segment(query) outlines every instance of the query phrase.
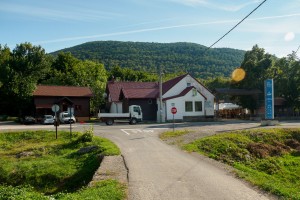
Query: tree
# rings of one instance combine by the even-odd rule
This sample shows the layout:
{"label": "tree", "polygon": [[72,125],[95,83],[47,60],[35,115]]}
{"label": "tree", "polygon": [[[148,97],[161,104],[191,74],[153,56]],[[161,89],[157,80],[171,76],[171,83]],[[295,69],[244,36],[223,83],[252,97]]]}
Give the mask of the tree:
{"label": "tree", "polygon": [[73,57],[71,53],[60,53],[55,59],[52,64],[52,71],[48,75],[48,79],[43,82],[43,84],[59,85],[78,86],[90,87],[94,95],[91,100],[91,111],[94,112],[98,109],[100,105],[104,103],[103,92],[104,94],[105,87],[107,80],[106,69],[105,71],[104,65],[97,62],[89,61],[90,60],[82,61],[74,57]]}
{"label": "tree", "polygon": [[[247,51],[245,55],[244,59],[241,65],[241,67],[246,73],[245,77],[242,81],[238,82],[233,85],[235,88],[246,89],[259,89],[263,95],[264,87],[264,81],[268,78],[272,78],[274,77],[269,77],[270,73],[268,73],[270,68],[272,68],[273,64],[274,57],[272,55],[265,53],[265,50],[255,45],[251,51]],[[257,99],[252,96],[239,96],[235,99],[245,108],[250,109],[252,113],[259,106],[258,102],[264,97],[261,95]]]}
{"label": "tree", "polygon": [[17,109],[20,115],[32,102],[32,94],[35,89],[38,82],[43,79],[50,69],[49,58],[46,54],[44,49],[39,46],[34,46],[29,43],[23,43],[16,46],[12,53],[7,47],[1,48],[1,86],[1,93],[2,97],[5,97],[8,101],[4,110],[9,114],[17,114],[16,111]]}
{"label": "tree", "polygon": [[212,78],[209,79],[204,81],[205,86],[207,87],[211,90],[213,90],[217,88],[229,88],[231,85],[231,79],[229,78],[227,78],[219,76],[218,77]]}
{"label": "tree", "polygon": [[274,70],[274,74],[276,85],[276,90],[277,95],[282,97],[286,100],[286,104],[294,110],[296,109],[300,110],[300,103],[299,99],[300,95],[300,63],[296,56],[295,51],[291,54],[287,56],[289,57],[285,57],[277,60],[275,64]]}

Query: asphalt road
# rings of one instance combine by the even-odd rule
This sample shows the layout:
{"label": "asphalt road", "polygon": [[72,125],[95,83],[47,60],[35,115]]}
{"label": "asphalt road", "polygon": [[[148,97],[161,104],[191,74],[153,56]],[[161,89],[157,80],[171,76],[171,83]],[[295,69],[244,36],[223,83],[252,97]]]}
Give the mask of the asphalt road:
{"label": "asphalt road", "polygon": [[[115,142],[120,148],[125,159],[129,172],[129,200],[193,200],[220,199],[224,200],[263,199],[271,199],[271,197],[264,194],[255,189],[248,184],[236,178],[227,170],[223,166],[209,160],[200,156],[195,156],[180,150],[161,141],[158,137],[158,133],[173,127],[169,124],[161,125],[157,124],[151,125],[131,125],[123,124],[112,126],[107,126],[103,124],[93,125],[95,135],[108,138]],[[222,123],[188,123],[176,124],[176,129],[182,128],[197,129],[202,131],[203,133],[214,134],[220,131],[226,131],[234,129],[246,129],[259,127],[259,123],[232,122]],[[7,124],[0,124],[0,130],[27,129],[49,129],[54,130],[53,126],[36,125],[30,126]],[[73,126],[73,130],[83,130],[91,126],[87,124],[77,124]],[[300,127],[298,123],[286,123],[279,127]],[[70,125],[62,125],[58,129],[68,129]]]}
{"label": "asphalt road", "polygon": [[[269,197],[254,189],[244,182],[236,178],[227,170],[221,166],[212,162],[207,159],[203,159],[184,152],[172,146],[166,144],[158,138],[158,133],[167,129],[164,125],[146,126],[119,126],[110,127],[106,130],[95,128],[96,135],[107,137],[113,141],[120,147],[125,159],[129,172],[129,200],[175,200],[224,199],[236,200],[249,199],[270,199]],[[196,125],[190,127],[196,129],[204,126],[212,132],[213,129],[219,130],[240,129],[260,126],[256,123],[246,124],[209,124]],[[187,128],[186,124],[180,124],[181,128]]]}

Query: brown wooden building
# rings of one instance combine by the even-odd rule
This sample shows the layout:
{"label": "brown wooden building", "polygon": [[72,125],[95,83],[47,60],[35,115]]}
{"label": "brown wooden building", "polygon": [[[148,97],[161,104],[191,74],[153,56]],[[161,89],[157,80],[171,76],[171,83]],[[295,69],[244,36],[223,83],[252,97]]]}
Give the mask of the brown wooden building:
{"label": "brown wooden building", "polygon": [[93,95],[91,89],[87,87],[65,86],[54,86],[38,85],[36,89],[33,94],[36,111],[36,116],[41,116],[47,114],[55,115],[50,108],[55,104],[59,105],[60,109],[59,113],[60,112],[68,110],[68,107],[73,107],[75,116],[78,121],[82,121],[89,120],[90,116],[90,99]]}

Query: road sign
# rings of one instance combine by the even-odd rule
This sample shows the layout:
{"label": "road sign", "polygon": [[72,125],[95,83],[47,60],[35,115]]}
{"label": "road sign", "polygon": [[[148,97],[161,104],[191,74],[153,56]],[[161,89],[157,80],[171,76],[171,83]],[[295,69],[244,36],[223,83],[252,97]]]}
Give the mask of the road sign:
{"label": "road sign", "polygon": [[68,114],[70,115],[74,115],[74,108],[72,107],[68,107]]}
{"label": "road sign", "polygon": [[172,107],[171,110],[172,114],[176,114],[177,112],[177,108],[176,107]]}
{"label": "road sign", "polygon": [[270,120],[274,119],[274,90],[273,79],[269,79],[265,80],[265,119],[269,119]]}
{"label": "road sign", "polygon": [[57,104],[54,104],[52,107],[52,111],[56,113],[57,112],[58,112],[60,108],[59,107]]}

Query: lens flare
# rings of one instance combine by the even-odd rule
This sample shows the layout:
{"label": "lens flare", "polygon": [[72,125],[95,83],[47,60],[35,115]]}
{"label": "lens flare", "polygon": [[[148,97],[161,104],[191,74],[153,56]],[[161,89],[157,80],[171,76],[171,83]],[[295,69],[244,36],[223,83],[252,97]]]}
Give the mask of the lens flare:
{"label": "lens flare", "polygon": [[234,70],[232,74],[232,79],[237,82],[242,81],[245,77],[246,73],[242,68],[238,68]]}

